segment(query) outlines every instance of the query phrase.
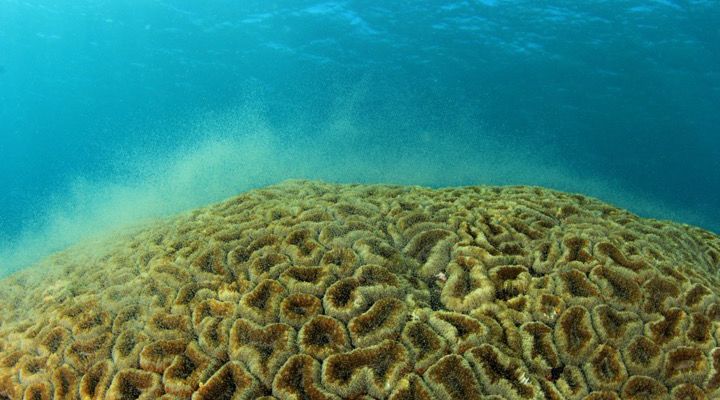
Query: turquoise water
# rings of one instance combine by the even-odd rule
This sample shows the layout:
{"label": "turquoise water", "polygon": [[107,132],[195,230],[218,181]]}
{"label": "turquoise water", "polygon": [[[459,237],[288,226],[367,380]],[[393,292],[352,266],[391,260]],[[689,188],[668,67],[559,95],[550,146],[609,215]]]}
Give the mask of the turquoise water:
{"label": "turquoise water", "polygon": [[716,1],[672,0],[638,1],[330,1],[112,1],[0,0],[0,271],[13,270],[87,236],[222,199],[237,192],[295,177],[347,182],[383,182],[439,186],[477,184],[533,184],[592,195],[645,216],[677,220],[720,232],[720,3]]}

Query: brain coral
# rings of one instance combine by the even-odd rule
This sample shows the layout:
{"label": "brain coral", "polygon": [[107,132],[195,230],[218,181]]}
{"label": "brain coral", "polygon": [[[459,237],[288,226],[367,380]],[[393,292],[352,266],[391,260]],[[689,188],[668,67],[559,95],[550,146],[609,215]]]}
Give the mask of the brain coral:
{"label": "brain coral", "polygon": [[474,187],[434,190],[416,187],[337,185],[291,180],[98,242],[75,247],[0,282],[0,398],[15,399],[343,399],[720,399],[720,300],[719,296],[720,236],[690,226],[645,219],[590,198],[531,187]]}

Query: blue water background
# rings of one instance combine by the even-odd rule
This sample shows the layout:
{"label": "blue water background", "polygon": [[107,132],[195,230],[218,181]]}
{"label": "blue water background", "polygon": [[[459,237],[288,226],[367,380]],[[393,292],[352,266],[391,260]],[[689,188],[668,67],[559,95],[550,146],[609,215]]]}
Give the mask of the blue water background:
{"label": "blue water background", "polygon": [[646,216],[673,219],[720,232],[720,1],[538,1],[256,1],[124,0],[114,1],[0,0],[0,270],[12,270],[84,237],[128,224],[222,199],[243,190],[291,178],[434,185],[501,184],[536,184],[593,195]]}

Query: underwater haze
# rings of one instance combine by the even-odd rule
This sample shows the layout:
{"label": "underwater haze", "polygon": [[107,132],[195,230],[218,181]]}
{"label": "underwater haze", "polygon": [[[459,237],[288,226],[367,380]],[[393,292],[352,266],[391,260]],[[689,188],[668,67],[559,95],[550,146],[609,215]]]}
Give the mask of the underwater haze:
{"label": "underwater haze", "polygon": [[321,179],[336,182],[389,183],[439,186],[489,184],[538,185],[595,196],[646,217],[675,220],[720,232],[720,2],[713,0],[584,1],[498,0],[438,1],[258,1],[122,0],[116,1],[0,0],[0,273],[13,271],[82,239],[222,199],[242,191],[292,178]]}

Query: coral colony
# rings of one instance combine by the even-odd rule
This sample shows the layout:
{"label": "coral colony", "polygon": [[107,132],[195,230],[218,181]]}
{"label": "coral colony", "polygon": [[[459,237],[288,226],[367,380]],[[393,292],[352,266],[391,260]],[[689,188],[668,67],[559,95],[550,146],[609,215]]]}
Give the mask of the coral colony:
{"label": "coral colony", "polygon": [[345,399],[707,399],[720,397],[720,305],[717,272],[720,262],[720,237],[687,225],[645,219],[590,198],[531,187],[474,187],[433,190],[420,187],[340,185],[291,180],[141,228],[137,232],[93,245],[79,245],[3,281],[0,296],[0,398],[35,399]]}

